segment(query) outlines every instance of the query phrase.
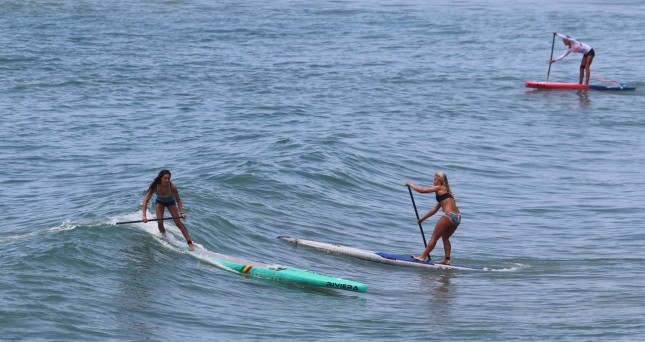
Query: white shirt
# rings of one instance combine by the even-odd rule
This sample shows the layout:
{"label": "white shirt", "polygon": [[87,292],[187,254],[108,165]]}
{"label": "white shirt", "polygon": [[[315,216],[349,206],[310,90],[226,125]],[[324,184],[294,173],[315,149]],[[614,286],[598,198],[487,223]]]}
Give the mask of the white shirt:
{"label": "white shirt", "polygon": [[585,54],[589,52],[592,48],[588,45],[580,42],[572,38],[569,38],[564,35],[557,33],[558,37],[565,38],[570,41],[570,46],[566,52],[565,52],[560,56],[555,59],[555,61],[559,61],[563,59],[572,52]]}

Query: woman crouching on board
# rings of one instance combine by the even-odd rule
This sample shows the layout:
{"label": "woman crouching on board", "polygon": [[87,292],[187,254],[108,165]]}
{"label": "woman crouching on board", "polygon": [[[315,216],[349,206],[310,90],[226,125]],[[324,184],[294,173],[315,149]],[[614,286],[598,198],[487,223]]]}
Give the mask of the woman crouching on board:
{"label": "woman crouching on board", "polygon": [[165,235],[165,228],[162,220],[166,206],[173,217],[175,223],[180,229],[188,244],[189,250],[194,251],[193,243],[185,226],[179,219],[179,212],[181,213],[181,217],[185,219],[186,215],[183,209],[183,204],[181,200],[176,186],[170,181],[171,173],[169,170],[161,170],[158,175],[151,183],[143,202],[142,215],[143,222],[147,222],[146,214],[148,203],[154,193],[156,194],[155,205],[157,219],[159,231]]}
{"label": "woman crouching on board", "polygon": [[553,31],[553,34],[558,36],[563,39],[563,44],[569,48],[563,54],[555,59],[550,60],[550,63],[554,63],[563,59],[572,52],[577,53],[582,53],[583,55],[580,66],[579,84],[582,84],[583,77],[586,69],[586,80],[585,84],[588,86],[591,72],[590,66],[595,56],[595,52],[593,48],[586,44],[580,42],[568,36],[563,35]]}
{"label": "woman crouching on board", "polygon": [[445,253],[445,257],[442,263],[448,265],[450,264],[451,244],[449,240],[450,236],[455,232],[461,221],[461,215],[459,210],[456,205],[455,199],[450,188],[446,174],[442,172],[437,172],[434,176],[433,186],[425,188],[416,185],[409,181],[405,184],[420,193],[430,193],[434,192],[436,196],[437,204],[426,214],[417,221],[420,223],[435,214],[441,208],[443,213],[436,224],[431,238],[422,254],[413,258],[424,262],[434,248],[439,238],[441,238],[443,243]]}

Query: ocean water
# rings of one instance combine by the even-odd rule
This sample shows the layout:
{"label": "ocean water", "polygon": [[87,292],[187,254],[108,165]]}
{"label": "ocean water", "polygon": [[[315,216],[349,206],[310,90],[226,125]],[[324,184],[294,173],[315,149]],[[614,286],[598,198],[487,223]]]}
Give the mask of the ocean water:
{"label": "ocean water", "polygon": [[[286,340],[331,341],[511,340],[632,341],[645,339],[645,256],[643,223],[645,219],[645,68],[644,2],[635,0],[550,1],[288,1],[139,1],[5,0],[0,2],[0,213],[0,331],[2,340],[67,341]],[[170,169],[186,209],[188,231],[202,249],[261,262],[285,265],[362,282],[370,286],[367,294],[328,290],[242,277],[159,243],[155,223],[117,225],[118,221],[139,220],[145,189],[160,170]],[[446,171],[464,219],[452,239],[452,262],[494,268],[497,272],[434,271],[394,267],[341,257],[283,243],[275,237],[286,235],[392,253],[419,254],[424,247],[405,182],[430,185],[435,171]],[[546,91],[524,88],[525,80],[577,82],[580,55],[572,55],[548,69],[553,30],[569,34],[595,47],[592,84],[603,84],[603,79],[637,86],[632,92]],[[433,195],[414,194],[420,212],[434,206]],[[435,216],[422,225],[428,238],[436,221]],[[554,57],[565,51],[562,42],[555,40]],[[440,242],[431,256],[440,259],[444,250]],[[178,228],[167,222],[168,231],[180,238]]]}

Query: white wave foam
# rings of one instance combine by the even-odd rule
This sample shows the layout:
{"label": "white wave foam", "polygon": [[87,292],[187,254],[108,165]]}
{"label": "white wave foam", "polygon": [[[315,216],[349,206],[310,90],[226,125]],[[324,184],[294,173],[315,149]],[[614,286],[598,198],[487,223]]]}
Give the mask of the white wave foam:
{"label": "white wave foam", "polygon": [[520,270],[529,267],[529,265],[521,264],[515,264],[515,266],[504,268],[499,269],[489,268],[488,267],[484,268],[485,271],[502,272],[512,272]]}
{"label": "white wave foam", "polygon": [[70,223],[72,222],[68,220],[63,222],[60,226],[50,228],[46,230],[14,235],[2,238],[0,238],[0,243],[10,242],[24,239],[41,235],[48,233],[55,233],[63,231],[72,230],[76,228],[80,224],[74,223]]}
{"label": "white wave foam", "polygon": [[[217,261],[207,255],[209,253],[214,253],[209,251],[202,245],[194,241],[193,244],[195,248],[194,252],[188,251],[186,243],[184,242],[181,230],[170,221],[165,222],[164,226],[166,230],[165,236],[160,233],[157,225],[157,221],[148,221],[147,223],[141,222],[131,223],[130,225],[142,230],[153,236],[163,246],[174,251],[189,255],[222,269],[235,273],[240,274],[237,270],[232,269]],[[115,226],[117,222],[134,221],[141,220],[141,211],[111,218],[109,222]],[[146,217],[155,217],[153,213],[148,212]]]}

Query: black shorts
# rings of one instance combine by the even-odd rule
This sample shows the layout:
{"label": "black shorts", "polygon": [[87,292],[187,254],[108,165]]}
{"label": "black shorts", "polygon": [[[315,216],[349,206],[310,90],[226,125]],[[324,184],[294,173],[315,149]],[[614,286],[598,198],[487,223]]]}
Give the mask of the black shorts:
{"label": "black shorts", "polygon": [[585,56],[582,57],[585,57],[590,56],[595,57],[595,52],[593,48],[590,51],[583,55]]}
{"label": "black shorts", "polygon": [[156,199],[156,203],[164,205],[165,207],[169,207],[175,205],[176,205],[176,201],[177,200],[173,199],[169,201],[161,201],[158,199]]}

